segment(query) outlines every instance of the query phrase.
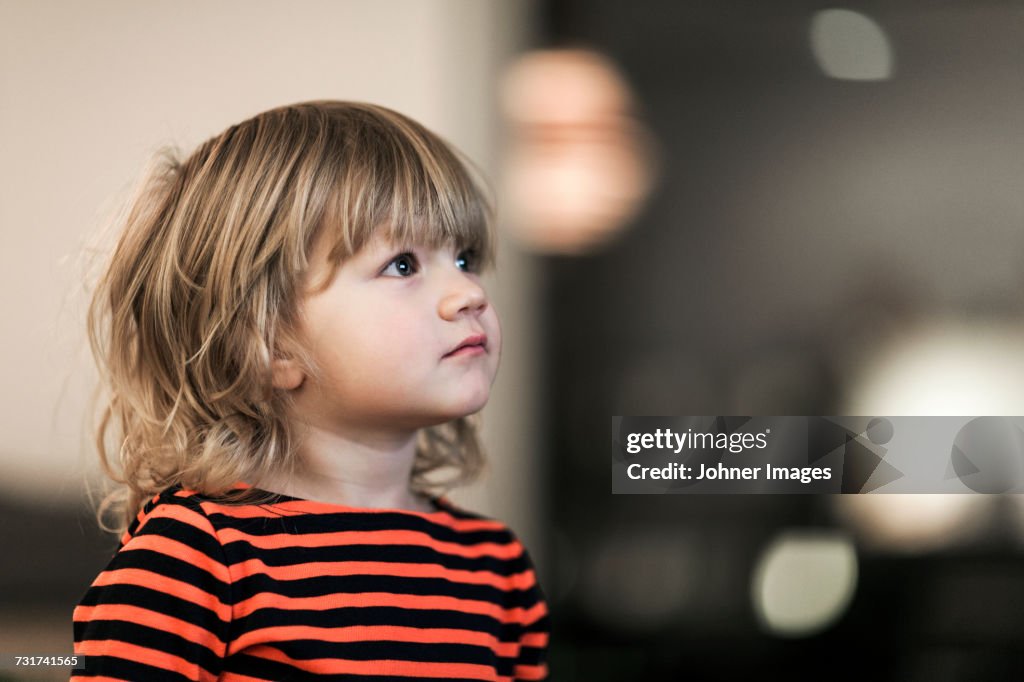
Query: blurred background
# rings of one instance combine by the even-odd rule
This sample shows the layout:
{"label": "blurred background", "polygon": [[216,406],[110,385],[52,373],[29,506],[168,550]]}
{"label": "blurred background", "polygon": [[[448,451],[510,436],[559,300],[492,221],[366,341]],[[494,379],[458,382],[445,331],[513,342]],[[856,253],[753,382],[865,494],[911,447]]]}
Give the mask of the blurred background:
{"label": "blurred background", "polygon": [[489,284],[507,336],[502,370],[484,419],[491,464],[486,480],[451,496],[459,503],[509,521],[531,549],[552,608],[551,672],[553,680],[787,679],[1005,680],[1024,674],[1024,505],[1017,496],[612,496],[608,452],[611,415],[1022,415],[1024,405],[1024,1],[895,0],[844,5],[809,1],[444,0],[83,3],[0,1],[0,289],[6,329],[0,397],[0,653],[71,653],[71,610],[116,548],[116,538],[99,533],[83,489],[99,475],[90,441],[89,396],[96,379],[83,333],[89,278],[111,242],[104,227],[155,149],[173,143],[186,152],[227,125],[281,103],[318,98],[369,100],[403,111],[449,139],[483,167],[498,195],[502,255]]}

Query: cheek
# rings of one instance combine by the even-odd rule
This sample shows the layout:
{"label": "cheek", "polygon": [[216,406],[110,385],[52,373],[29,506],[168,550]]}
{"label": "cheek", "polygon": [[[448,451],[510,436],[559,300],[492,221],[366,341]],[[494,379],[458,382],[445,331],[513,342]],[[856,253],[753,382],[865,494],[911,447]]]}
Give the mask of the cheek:
{"label": "cheek", "polygon": [[484,324],[487,331],[489,342],[495,350],[500,351],[502,340],[502,331],[499,317],[493,306],[489,306],[485,315],[486,320]]}
{"label": "cheek", "polygon": [[485,332],[488,336],[488,345],[490,346],[492,361],[492,381],[497,371],[500,360],[503,339],[499,317],[492,305],[485,314],[485,318],[483,322]]}
{"label": "cheek", "polygon": [[417,348],[421,352],[429,340],[423,338],[423,330],[419,329],[413,316],[382,306],[375,310],[359,310],[358,314],[339,317],[330,329],[325,329],[319,340],[319,345],[335,367],[343,370],[342,374],[350,378],[375,377],[385,373],[393,375],[407,366],[416,356]]}
{"label": "cheek", "polygon": [[395,309],[378,313],[372,325],[361,330],[362,341],[370,351],[384,359],[411,361],[426,350],[434,340],[426,335],[427,330],[411,311],[402,311]]}

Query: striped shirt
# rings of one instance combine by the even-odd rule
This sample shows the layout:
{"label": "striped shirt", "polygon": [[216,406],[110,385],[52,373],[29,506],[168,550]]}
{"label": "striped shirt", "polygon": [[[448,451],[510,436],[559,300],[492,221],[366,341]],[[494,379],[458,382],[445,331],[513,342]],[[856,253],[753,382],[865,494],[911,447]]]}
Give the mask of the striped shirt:
{"label": "striped shirt", "polygon": [[434,512],[362,509],[280,495],[270,504],[227,505],[176,485],[148,501],[121,539],[119,549],[74,610],[74,651],[86,659],[85,668],[74,672],[71,680],[221,680],[228,682],[303,680],[534,680],[547,678],[548,610],[527,551],[504,524],[457,508],[444,498],[433,498]]}

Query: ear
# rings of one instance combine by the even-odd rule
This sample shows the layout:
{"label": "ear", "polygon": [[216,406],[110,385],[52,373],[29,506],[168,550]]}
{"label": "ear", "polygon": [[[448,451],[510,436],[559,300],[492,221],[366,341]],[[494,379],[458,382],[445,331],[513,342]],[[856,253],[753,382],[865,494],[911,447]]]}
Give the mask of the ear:
{"label": "ear", "polygon": [[274,388],[289,390],[293,390],[299,388],[304,381],[305,376],[302,370],[294,360],[285,358],[275,358],[272,362],[272,381]]}

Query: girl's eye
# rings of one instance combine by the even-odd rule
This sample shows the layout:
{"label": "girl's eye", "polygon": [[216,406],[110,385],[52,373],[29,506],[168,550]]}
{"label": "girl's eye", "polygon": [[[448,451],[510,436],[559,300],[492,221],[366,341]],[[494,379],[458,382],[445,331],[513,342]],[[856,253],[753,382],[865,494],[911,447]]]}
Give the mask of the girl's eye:
{"label": "girl's eye", "polygon": [[479,259],[476,251],[472,249],[469,249],[459,252],[456,258],[456,266],[461,270],[472,273],[478,272],[479,266]]}
{"label": "girl's eye", "polygon": [[408,277],[414,274],[418,271],[418,264],[415,255],[411,253],[404,253],[395,257],[380,274],[389,276]]}

